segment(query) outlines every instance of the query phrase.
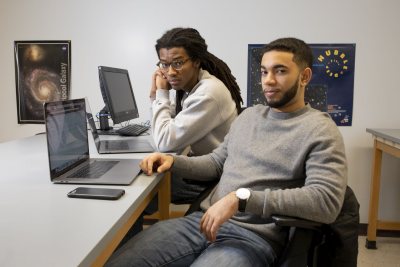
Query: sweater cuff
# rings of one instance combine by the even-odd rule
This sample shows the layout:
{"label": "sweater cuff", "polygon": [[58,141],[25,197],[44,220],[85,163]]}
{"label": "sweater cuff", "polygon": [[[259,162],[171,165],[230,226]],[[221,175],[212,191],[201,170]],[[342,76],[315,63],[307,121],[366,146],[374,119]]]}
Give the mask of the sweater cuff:
{"label": "sweater cuff", "polygon": [[156,92],[156,99],[165,99],[169,100],[169,90],[161,89],[157,89]]}
{"label": "sweater cuff", "polygon": [[264,204],[269,202],[266,199],[270,192],[270,188],[262,191],[255,191],[251,190],[251,194],[249,199],[248,200],[245,211],[251,213],[263,216],[269,217],[270,216],[270,210],[268,215],[263,212],[267,209],[264,208]]}

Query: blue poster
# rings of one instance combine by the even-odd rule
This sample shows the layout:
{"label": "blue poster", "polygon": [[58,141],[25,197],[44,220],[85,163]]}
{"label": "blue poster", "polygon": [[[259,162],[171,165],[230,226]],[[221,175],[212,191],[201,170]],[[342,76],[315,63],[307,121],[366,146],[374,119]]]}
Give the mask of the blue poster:
{"label": "blue poster", "polygon": [[[312,79],[306,88],[305,95],[305,101],[309,103],[313,107],[322,111],[328,112],[338,126],[352,126],[353,101],[354,81],[355,51],[356,44],[309,44],[313,51],[314,58]],[[258,104],[267,104],[262,91],[260,71],[261,55],[263,44],[248,44],[248,73],[247,106],[252,106]]]}

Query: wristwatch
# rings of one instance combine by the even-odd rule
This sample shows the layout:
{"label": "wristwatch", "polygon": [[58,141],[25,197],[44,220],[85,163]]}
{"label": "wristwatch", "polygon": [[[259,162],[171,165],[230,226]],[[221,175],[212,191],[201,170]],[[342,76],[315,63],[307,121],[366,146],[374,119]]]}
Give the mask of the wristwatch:
{"label": "wristwatch", "polygon": [[246,188],[239,188],[236,192],[236,196],[239,200],[239,206],[238,210],[241,212],[244,212],[247,204],[247,202],[251,194],[250,190]]}

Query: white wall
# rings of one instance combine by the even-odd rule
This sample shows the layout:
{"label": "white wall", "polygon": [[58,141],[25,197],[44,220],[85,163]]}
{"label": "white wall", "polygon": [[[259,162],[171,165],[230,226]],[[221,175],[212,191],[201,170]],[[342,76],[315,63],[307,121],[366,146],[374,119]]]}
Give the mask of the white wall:
{"label": "white wall", "polygon": [[[219,0],[186,1],[172,0],[167,1],[109,0],[62,1],[58,0],[0,0],[0,111],[2,123],[0,142],[27,136],[44,130],[43,125],[18,125],[17,118],[13,46],[13,40],[72,40],[72,98],[88,96],[93,110],[97,111],[103,106],[98,84],[97,65],[103,65],[129,69],[142,120],[149,119],[147,96],[150,83],[150,77],[157,61],[154,44],[164,31],[175,26],[190,26],[198,29],[208,43],[210,51],[225,61],[230,66],[242,89],[242,94],[246,104],[247,80],[247,44],[252,43],[265,43],[279,37],[292,36],[298,37],[310,43],[356,43],[356,55],[353,126],[340,128],[345,140],[349,165],[349,183],[353,188],[361,204],[361,222],[367,223],[372,151],[372,136],[366,133],[365,128],[400,128],[399,106],[400,92],[398,85],[398,65],[400,61],[400,20],[398,14],[400,10],[400,2],[393,0],[320,1],[316,0],[290,1],[251,0],[245,1]],[[400,193],[400,168],[399,159],[384,155],[380,214],[384,219],[400,220]]]}

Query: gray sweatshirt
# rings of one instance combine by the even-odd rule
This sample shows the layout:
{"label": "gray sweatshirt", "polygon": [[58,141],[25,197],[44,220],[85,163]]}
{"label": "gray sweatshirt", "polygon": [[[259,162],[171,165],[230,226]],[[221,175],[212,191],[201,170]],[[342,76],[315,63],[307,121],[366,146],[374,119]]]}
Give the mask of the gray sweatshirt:
{"label": "gray sweatshirt", "polygon": [[209,153],[221,143],[228,132],[231,124],[237,116],[236,106],[227,87],[218,79],[204,70],[200,69],[198,78],[199,82],[194,87],[184,98],[182,105],[182,110],[176,117],[173,110],[174,106],[169,99],[170,90],[158,89],[156,92],[156,98],[152,105],[153,116],[152,121],[153,139],[158,150],[163,152],[170,151],[179,152],[191,145],[191,154],[196,155],[203,155]]}
{"label": "gray sweatshirt", "polygon": [[247,109],[236,119],[223,143],[210,154],[191,158],[176,156],[172,171],[196,180],[210,180],[220,177],[220,181],[213,192],[201,203],[201,209],[206,210],[217,201],[229,193],[242,187],[251,189],[251,196],[247,204],[245,213],[237,213],[230,221],[259,234],[265,238],[278,244],[283,244],[285,235],[281,230],[270,221],[270,215],[275,214],[294,216],[329,224],[335,220],[342,206],[347,180],[347,168],[344,144],[338,128],[328,115],[312,108],[308,105],[300,110],[290,113],[277,112],[266,106],[259,105]]}

